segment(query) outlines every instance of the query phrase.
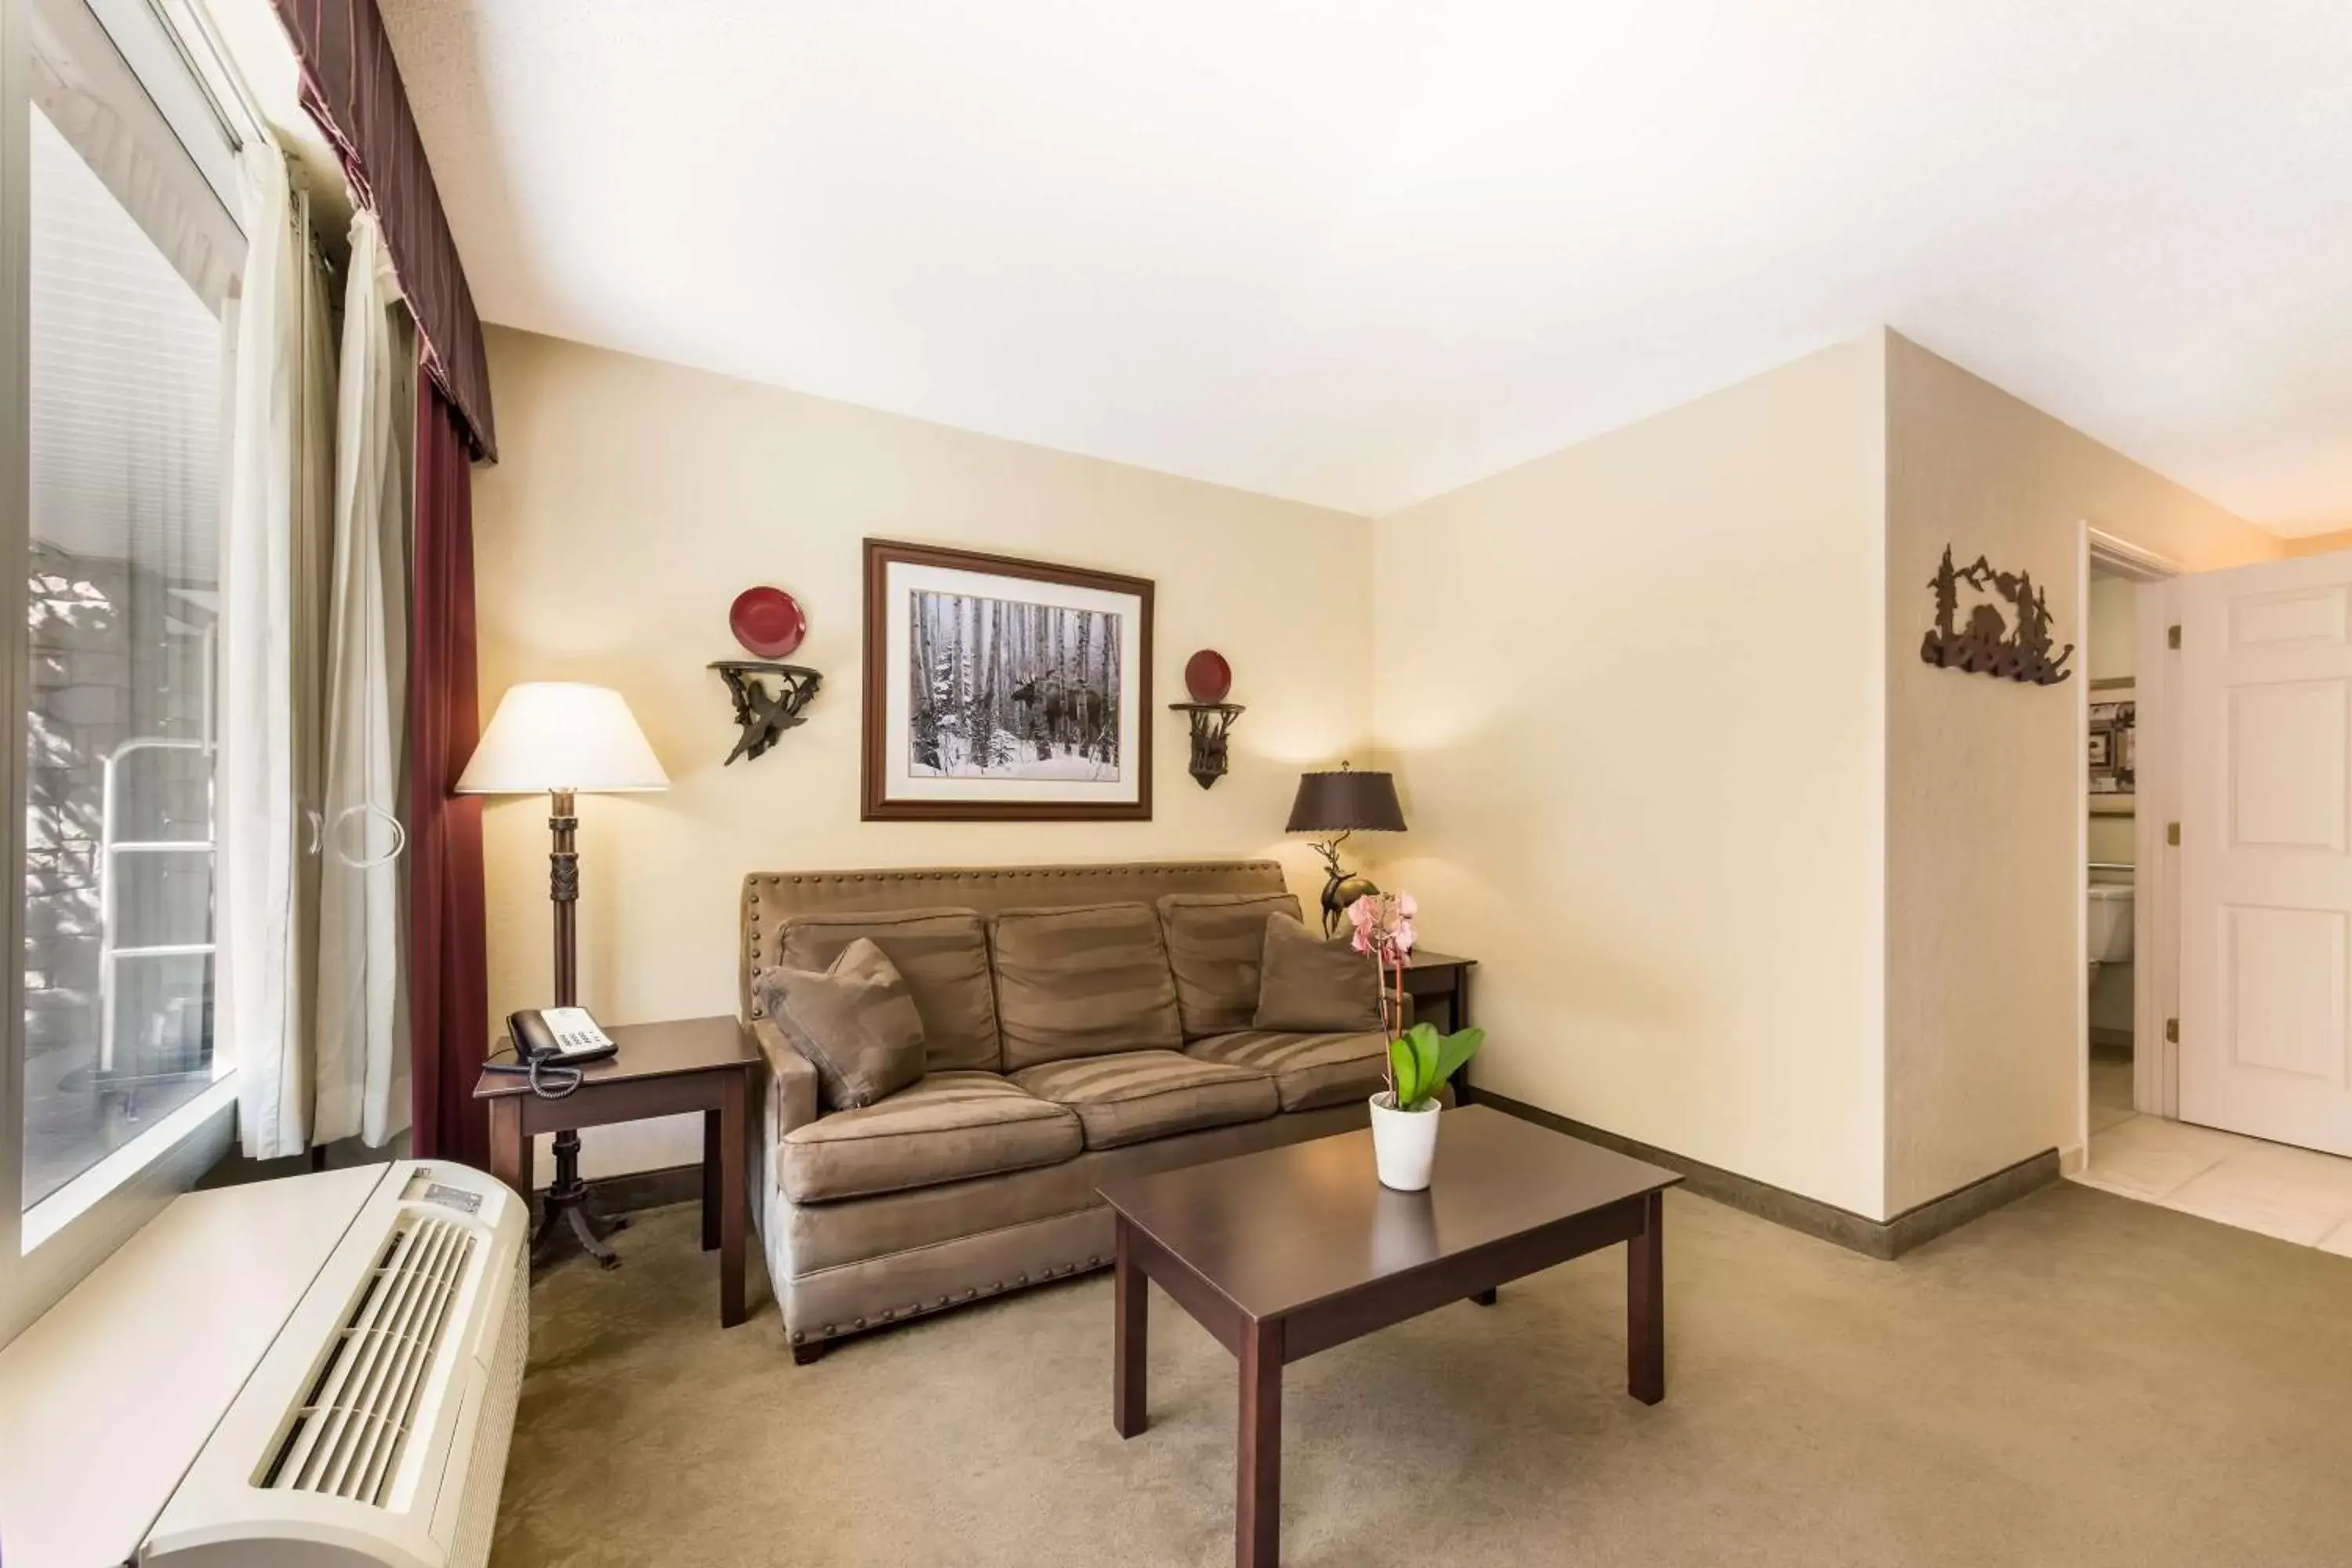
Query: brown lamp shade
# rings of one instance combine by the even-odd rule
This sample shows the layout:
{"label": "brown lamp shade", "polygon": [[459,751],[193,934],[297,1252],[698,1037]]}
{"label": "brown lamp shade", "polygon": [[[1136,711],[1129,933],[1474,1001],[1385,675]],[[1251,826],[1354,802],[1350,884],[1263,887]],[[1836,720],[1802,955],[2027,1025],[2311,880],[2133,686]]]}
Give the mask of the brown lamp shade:
{"label": "brown lamp shade", "polygon": [[1286,832],[1403,831],[1407,828],[1390,773],[1342,770],[1303,773],[1286,828]]}

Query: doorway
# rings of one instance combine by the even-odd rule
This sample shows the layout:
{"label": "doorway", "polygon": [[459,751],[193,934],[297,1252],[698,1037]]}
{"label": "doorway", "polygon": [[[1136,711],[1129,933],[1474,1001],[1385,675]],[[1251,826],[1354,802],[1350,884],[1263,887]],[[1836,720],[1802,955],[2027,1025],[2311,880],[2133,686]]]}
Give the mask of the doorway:
{"label": "doorway", "polygon": [[2163,1050],[2162,1002],[2154,993],[2168,977],[2167,966],[2145,962],[2160,945],[2147,897],[2163,884],[2161,858],[2142,847],[2143,783],[2155,783],[2143,773],[2142,673],[2161,678],[2166,588],[2179,569],[2163,558],[2086,526],[2084,542],[2084,685],[2082,709],[2084,765],[2083,814],[2084,996],[2082,1029],[2085,1142],[2136,1114],[2172,1115],[2164,1092],[2170,1070]]}
{"label": "doorway", "polygon": [[[2084,1103],[2087,1184],[2305,1245],[2352,1255],[2352,552],[2183,576],[2164,562],[2085,529],[2085,685]],[[2129,881],[2129,946],[2100,909],[2099,885]],[[2128,685],[2117,652],[2121,617],[2130,620]],[[2129,996],[2129,1032],[2118,1034],[2124,996]],[[2128,832],[2102,823],[2128,813]]]}

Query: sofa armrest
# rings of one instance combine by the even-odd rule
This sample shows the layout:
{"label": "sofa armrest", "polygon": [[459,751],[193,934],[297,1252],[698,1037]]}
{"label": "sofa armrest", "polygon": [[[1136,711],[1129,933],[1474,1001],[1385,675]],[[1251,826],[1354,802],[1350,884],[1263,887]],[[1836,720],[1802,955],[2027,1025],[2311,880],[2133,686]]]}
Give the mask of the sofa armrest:
{"label": "sofa armrest", "polygon": [[758,1018],[751,1021],[754,1037],[767,1063],[772,1079],[770,1089],[774,1135],[779,1138],[819,1118],[818,1079],[814,1068],[787,1042],[772,1018]]}

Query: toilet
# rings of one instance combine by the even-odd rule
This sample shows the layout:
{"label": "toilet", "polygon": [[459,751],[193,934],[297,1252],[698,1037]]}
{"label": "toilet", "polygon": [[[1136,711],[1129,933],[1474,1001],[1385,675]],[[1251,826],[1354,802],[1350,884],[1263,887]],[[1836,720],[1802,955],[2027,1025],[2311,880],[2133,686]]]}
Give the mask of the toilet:
{"label": "toilet", "polygon": [[2088,979],[2095,984],[2101,963],[2129,962],[2133,955],[2133,905],[2135,888],[2129,883],[2093,882],[2086,887]]}

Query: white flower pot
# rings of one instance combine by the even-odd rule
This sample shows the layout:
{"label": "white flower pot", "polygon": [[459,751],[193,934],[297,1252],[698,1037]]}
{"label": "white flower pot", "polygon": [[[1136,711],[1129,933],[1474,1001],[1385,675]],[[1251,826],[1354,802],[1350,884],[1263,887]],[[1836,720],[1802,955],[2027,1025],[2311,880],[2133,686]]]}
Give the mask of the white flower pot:
{"label": "white flower pot", "polygon": [[1411,1193],[1426,1190],[1430,1184],[1441,1113],[1433,1102],[1426,1110],[1409,1111],[1395,1110],[1387,1090],[1371,1097],[1370,1102],[1378,1179],[1384,1186]]}

